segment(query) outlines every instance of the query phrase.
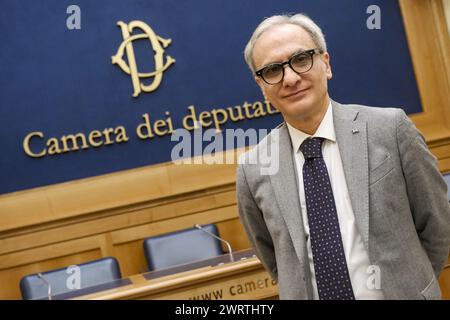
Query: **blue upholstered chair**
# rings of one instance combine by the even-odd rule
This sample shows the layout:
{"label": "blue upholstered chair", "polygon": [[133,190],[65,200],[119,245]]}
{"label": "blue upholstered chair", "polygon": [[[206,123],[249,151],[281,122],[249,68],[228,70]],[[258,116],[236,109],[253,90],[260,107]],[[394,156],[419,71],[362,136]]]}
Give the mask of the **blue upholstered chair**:
{"label": "blue upholstered chair", "polygon": [[205,232],[207,231],[217,236],[219,235],[217,227],[213,224],[201,226],[206,231],[200,230],[196,228],[187,229],[172,233],[165,234],[148,238],[144,240],[144,250],[148,265],[150,271],[162,269],[174,266],[218,256],[223,254],[220,240],[217,239]]}
{"label": "blue upholstered chair", "polygon": [[[41,274],[34,274],[23,277],[20,282],[20,287],[23,299],[36,299],[47,298],[49,294],[49,284],[50,286],[52,296],[73,291],[75,289],[70,289],[67,285],[68,278],[72,275],[67,268],[62,268],[41,273]],[[108,257],[77,265],[80,269],[80,285],[81,289],[121,279],[121,274],[119,265],[116,259],[112,257]]]}

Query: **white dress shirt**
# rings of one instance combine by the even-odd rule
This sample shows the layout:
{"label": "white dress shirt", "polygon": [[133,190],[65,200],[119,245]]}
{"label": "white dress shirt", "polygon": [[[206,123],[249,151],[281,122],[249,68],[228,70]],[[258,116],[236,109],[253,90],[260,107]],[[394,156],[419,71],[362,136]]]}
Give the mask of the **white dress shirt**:
{"label": "white dress shirt", "polygon": [[[327,169],[335,201],[338,218],[347,265],[354,294],[356,299],[383,299],[382,292],[367,285],[369,278],[375,276],[371,270],[369,258],[362,239],[357,227],[348,190],[334,127],[331,101],[323,119],[315,133],[312,137],[320,137],[325,139],[322,145],[322,153]],[[299,186],[299,195],[305,233],[307,237],[307,248],[313,288],[314,299],[319,299],[315,275],[309,230],[304,186],[303,181],[303,171],[304,157],[300,149],[302,142],[311,135],[309,135],[287,124],[292,143],[298,176]]]}

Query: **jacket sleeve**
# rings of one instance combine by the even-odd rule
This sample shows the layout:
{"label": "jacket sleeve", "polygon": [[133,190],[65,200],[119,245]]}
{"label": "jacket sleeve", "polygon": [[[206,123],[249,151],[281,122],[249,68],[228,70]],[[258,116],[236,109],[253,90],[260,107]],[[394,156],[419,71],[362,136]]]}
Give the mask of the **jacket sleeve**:
{"label": "jacket sleeve", "polygon": [[422,245],[427,254],[432,265],[437,279],[441,272],[449,256],[450,241],[450,206],[447,194],[447,186],[437,166],[437,159],[430,152],[423,137],[409,118],[402,110],[399,110],[396,117],[397,121],[397,142],[402,163],[403,174],[406,182],[409,202],[417,232]]}
{"label": "jacket sleeve", "polygon": [[253,246],[258,257],[266,270],[270,274],[273,279],[277,281],[278,277],[275,257],[274,248],[271,236],[267,228],[263,215],[255,201],[254,197],[251,193],[245,174],[243,166],[239,164],[237,171],[236,187],[238,208],[240,217],[249,239]]}

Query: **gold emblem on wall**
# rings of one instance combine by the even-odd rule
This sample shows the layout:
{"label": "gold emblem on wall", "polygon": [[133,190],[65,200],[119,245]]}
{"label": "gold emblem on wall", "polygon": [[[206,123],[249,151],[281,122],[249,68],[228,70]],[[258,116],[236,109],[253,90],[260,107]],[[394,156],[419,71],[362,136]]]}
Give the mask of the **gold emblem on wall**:
{"label": "gold emblem on wall", "polygon": [[[134,90],[133,97],[137,97],[141,92],[145,92],[149,93],[155,91],[159,86],[162,80],[163,74],[175,61],[172,57],[166,55],[166,61],[164,64],[164,57],[165,49],[171,44],[171,39],[165,39],[155,34],[151,27],[142,21],[133,21],[128,24],[120,21],[117,24],[121,29],[124,41],[121,44],[116,53],[112,58],[112,63],[117,65],[127,74],[131,75],[132,82]],[[133,46],[133,41],[148,38],[153,49],[154,53],[155,69],[153,72],[143,73],[138,71]],[[150,78],[153,77],[153,82],[147,85],[141,82],[141,78]],[[144,32],[132,35],[134,29],[139,29]],[[125,50],[128,64],[123,60]]]}

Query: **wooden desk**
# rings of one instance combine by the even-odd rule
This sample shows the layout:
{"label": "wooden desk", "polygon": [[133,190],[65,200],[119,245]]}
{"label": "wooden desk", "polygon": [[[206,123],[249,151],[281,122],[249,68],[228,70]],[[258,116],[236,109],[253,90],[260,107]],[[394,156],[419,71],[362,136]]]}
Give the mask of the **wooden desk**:
{"label": "wooden desk", "polygon": [[[162,276],[157,273],[138,274],[122,280],[117,288],[99,291],[75,297],[74,299],[91,300],[138,299],[156,299],[203,300],[231,300],[246,299],[250,300],[271,299],[278,299],[278,289],[258,259],[254,257],[251,250],[245,250],[241,252],[248,258],[234,262],[229,262],[219,265],[198,267],[194,264],[186,265],[192,269]],[[443,300],[450,300],[450,260],[439,279]],[[226,255],[219,258],[222,262],[227,261]],[[208,263],[208,259],[203,262]],[[167,270],[168,274],[172,270]]]}
{"label": "wooden desk", "polygon": [[445,300],[450,300],[450,256],[449,259],[446,264],[439,278],[439,282],[442,293],[442,299]]}
{"label": "wooden desk", "polygon": [[166,299],[207,300],[220,300],[224,299],[228,300],[247,299],[251,300],[268,299],[278,299],[278,291],[277,287],[256,257],[215,266],[209,266],[148,280],[144,274],[130,276],[131,284],[108,290],[77,297],[73,299],[94,300],[137,299]]}

